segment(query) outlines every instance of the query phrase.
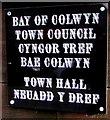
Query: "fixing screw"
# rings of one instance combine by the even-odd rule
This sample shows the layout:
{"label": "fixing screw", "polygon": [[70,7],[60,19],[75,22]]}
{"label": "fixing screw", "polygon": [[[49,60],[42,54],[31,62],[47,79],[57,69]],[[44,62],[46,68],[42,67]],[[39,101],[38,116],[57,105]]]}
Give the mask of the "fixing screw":
{"label": "fixing screw", "polygon": [[11,104],[13,105],[15,102],[14,100],[11,100],[10,103]]}
{"label": "fixing screw", "polygon": [[99,109],[102,113],[104,111],[104,107],[100,107]]}
{"label": "fixing screw", "polygon": [[105,11],[105,7],[101,7],[100,9],[101,11]]}
{"label": "fixing screw", "polygon": [[9,10],[7,13],[8,16],[11,16],[11,12]]}

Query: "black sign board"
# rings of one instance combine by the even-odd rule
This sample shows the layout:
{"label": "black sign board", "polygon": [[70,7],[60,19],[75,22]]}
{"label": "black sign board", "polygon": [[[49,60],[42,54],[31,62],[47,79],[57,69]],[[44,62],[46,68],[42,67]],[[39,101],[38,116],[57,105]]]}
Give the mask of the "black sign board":
{"label": "black sign board", "polygon": [[36,109],[41,110],[48,110],[61,111],[74,112],[97,113],[106,113],[106,72],[107,50],[107,3],[77,4],[77,5],[73,3],[72,5],[64,5],[50,6],[27,8],[8,9],[5,11],[6,27],[7,54],[8,81],[9,97],[9,104],[11,107],[28,108]]}

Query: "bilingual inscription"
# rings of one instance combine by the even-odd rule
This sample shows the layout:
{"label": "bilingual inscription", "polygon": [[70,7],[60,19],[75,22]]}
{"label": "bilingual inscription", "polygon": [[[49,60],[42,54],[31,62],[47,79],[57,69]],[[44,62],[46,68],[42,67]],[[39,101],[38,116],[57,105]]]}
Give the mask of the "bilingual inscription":
{"label": "bilingual inscription", "polygon": [[97,113],[106,113],[106,72],[107,50],[107,8],[105,4],[100,3],[98,4],[76,4],[61,6],[56,6],[32,8],[8,9],[5,11],[6,19],[6,30],[7,52],[8,83],[9,93],[9,105],[12,107],[27,108],[31,108],[39,110],[48,110],[59,111],[74,112]]}

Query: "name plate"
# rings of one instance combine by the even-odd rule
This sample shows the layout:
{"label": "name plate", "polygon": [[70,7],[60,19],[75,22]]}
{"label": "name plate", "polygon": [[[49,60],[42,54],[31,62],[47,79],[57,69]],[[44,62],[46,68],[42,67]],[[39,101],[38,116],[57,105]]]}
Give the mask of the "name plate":
{"label": "name plate", "polygon": [[38,110],[47,110],[60,111],[86,113],[106,113],[106,80],[107,52],[107,4],[99,3],[85,4],[73,4],[71,5],[62,5],[24,8],[6,9],[5,13],[6,27],[7,56],[8,84],[9,105],[12,107],[25,108],[30,108]]}

